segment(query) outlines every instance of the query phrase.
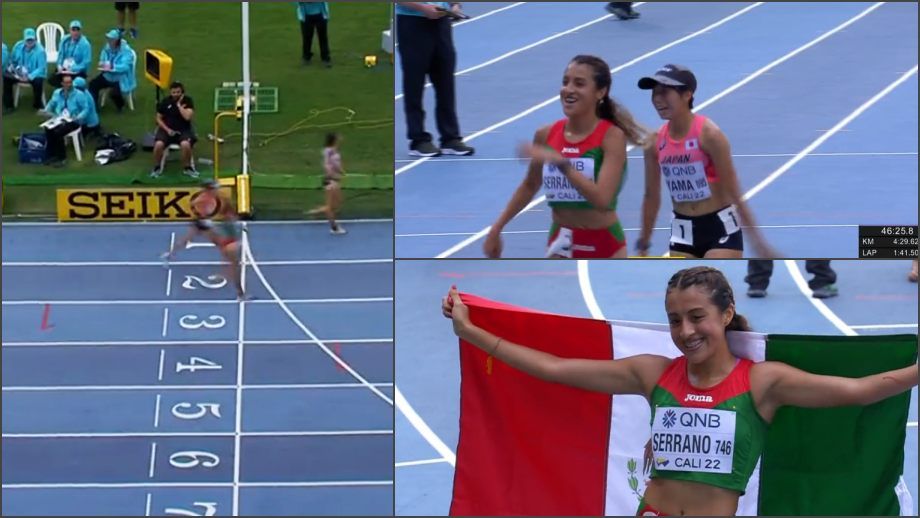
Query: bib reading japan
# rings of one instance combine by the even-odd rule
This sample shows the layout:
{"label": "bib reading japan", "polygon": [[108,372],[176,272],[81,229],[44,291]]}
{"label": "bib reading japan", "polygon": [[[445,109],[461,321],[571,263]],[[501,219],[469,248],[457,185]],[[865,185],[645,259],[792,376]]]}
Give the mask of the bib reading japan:
{"label": "bib reading japan", "polygon": [[690,162],[690,155],[675,155],[663,157],[660,167],[663,178],[672,198],[676,202],[698,201],[711,197],[711,190],[705,172],[705,166],[701,161]]}
{"label": "bib reading japan", "polygon": [[736,415],[734,411],[661,406],[655,408],[652,430],[652,445],[655,467],[660,470],[684,471],[714,473],[731,473],[733,464],[733,447],[736,425]]}

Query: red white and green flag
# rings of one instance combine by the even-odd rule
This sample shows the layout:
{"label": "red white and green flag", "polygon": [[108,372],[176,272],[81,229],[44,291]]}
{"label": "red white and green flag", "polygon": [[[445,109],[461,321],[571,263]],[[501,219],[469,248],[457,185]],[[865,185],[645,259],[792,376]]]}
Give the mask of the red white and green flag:
{"label": "red white and green flag", "polygon": [[[646,481],[643,469],[644,448],[650,437],[650,407],[642,396],[611,396],[541,381],[499,362],[477,348],[460,341],[461,389],[460,430],[450,515],[635,515]],[[909,392],[869,406],[822,409],[781,408],[774,417],[762,456],[739,504],[738,515],[914,515],[911,497],[902,478]],[[643,353],[679,357],[666,325],[621,323],[551,314],[511,306],[464,294],[473,323],[506,339],[563,357],[613,360]],[[736,355],[756,361],[778,360],[813,373],[858,377],[911,365],[917,361],[917,335],[865,336],[807,336],[730,332],[729,345]]]}

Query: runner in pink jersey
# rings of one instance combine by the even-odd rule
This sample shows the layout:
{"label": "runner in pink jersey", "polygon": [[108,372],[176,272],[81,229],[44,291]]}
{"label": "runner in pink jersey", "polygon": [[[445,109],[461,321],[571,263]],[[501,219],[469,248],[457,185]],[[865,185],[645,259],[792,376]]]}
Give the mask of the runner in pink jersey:
{"label": "runner in pink jersey", "polygon": [[649,249],[651,232],[659,210],[662,180],[673,202],[673,214],[669,249],[672,256],[718,258],[740,258],[743,254],[743,226],[759,257],[772,258],[777,255],[765,242],[757,228],[752,214],[743,199],[727,138],[715,123],[704,116],[692,113],[694,91],[697,85],[696,78],[690,70],[679,65],[667,64],[651,76],[639,79],[639,89],[652,90],[652,102],[662,119],[667,121],[659,130],[656,140],[645,148],[645,173],[646,186],[642,209],[642,229],[636,246],[640,255],[645,255]]}

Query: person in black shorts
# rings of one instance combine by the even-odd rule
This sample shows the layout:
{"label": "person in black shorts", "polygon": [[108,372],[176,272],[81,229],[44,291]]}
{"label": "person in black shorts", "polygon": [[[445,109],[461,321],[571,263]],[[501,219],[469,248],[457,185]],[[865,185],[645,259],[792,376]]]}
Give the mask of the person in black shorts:
{"label": "person in black shorts", "polygon": [[167,146],[177,143],[181,149],[185,175],[196,178],[200,175],[195,168],[192,155],[192,148],[196,140],[192,125],[192,120],[194,113],[194,104],[193,99],[185,94],[184,84],[174,81],[170,86],[170,96],[161,101],[157,107],[156,122],[158,127],[155,135],[154,156],[154,164],[150,176],[156,178],[162,173],[163,154]]}
{"label": "person in black shorts", "polygon": [[137,12],[140,8],[140,2],[114,2],[117,13],[117,26],[120,33],[124,34],[125,30],[125,26],[126,10],[128,14],[128,20],[130,24],[129,32],[132,38],[137,39],[138,37],[137,22]]}

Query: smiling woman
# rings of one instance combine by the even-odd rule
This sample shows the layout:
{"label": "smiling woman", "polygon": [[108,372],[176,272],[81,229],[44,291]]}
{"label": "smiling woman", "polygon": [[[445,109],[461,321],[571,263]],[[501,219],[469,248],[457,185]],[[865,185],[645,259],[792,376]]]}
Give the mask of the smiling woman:
{"label": "smiling woman", "polygon": [[502,249],[501,231],[530,201],[543,185],[553,217],[546,256],[554,258],[593,258],[626,257],[625,234],[616,212],[617,198],[626,174],[626,143],[641,144],[645,140],[647,131],[633,119],[629,112],[610,97],[612,85],[610,68],[606,62],[595,56],[579,55],[572,59],[565,70],[560,91],[560,101],[566,117],[537,131],[532,144],[521,146],[521,155],[531,160],[526,176],[491,229],[484,244],[484,253],[491,258],[500,257]]}
{"label": "smiling woman", "polygon": [[683,515],[734,516],[766,444],[767,432],[779,407],[819,408],[870,405],[912,389],[918,382],[917,364],[858,377],[813,374],[779,361],[755,361],[735,355],[729,347],[728,330],[750,330],[746,320],[736,312],[733,290],[722,272],[709,266],[697,266],[677,271],[667,283],[665,302],[671,340],[681,354],[674,359],[657,354],[638,354],[620,359],[592,359],[559,356],[536,348],[540,339],[533,337],[533,342],[522,346],[506,338],[513,326],[494,334],[471,322],[468,308],[454,286],[442,301],[442,313],[452,320],[455,335],[501,363],[545,381],[607,394],[642,395],[648,402],[652,413],[651,476],[637,508],[638,516]]}

